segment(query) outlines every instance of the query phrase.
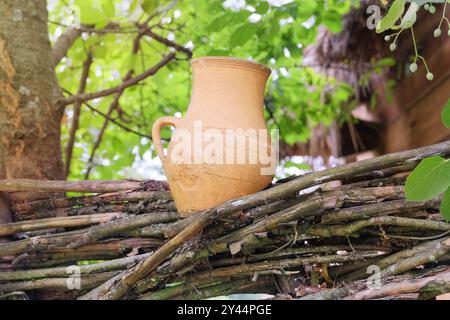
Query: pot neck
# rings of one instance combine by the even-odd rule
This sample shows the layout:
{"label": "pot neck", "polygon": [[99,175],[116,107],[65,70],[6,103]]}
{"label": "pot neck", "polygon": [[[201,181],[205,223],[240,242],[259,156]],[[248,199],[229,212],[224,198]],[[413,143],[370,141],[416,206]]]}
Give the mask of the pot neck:
{"label": "pot neck", "polygon": [[241,112],[245,109],[262,114],[265,86],[271,70],[262,65],[255,63],[237,59],[227,58],[212,58],[208,57],[199,59],[192,61],[193,73],[193,81],[191,101],[191,105],[199,105],[203,108],[215,109],[219,112],[218,117],[225,112]]}
{"label": "pot neck", "polygon": [[194,59],[191,63],[192,68],[194,71],[204,68],[213,68],[234,69],[238,69],[244,72],[244,71],[253,72],[259,74],[267,81],[267,80],[271,73],[271,69],[266,66],[262,64],[247,60],[237,58],[227,57],[200,57],[202,58]]}

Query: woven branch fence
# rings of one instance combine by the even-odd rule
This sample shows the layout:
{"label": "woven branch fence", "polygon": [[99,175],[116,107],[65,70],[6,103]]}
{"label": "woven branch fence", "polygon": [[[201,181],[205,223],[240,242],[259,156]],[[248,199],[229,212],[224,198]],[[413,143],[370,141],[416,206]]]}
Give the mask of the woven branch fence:
{"label": "woven branch fence", "polygon": [[[434,155],[450,156],[450,141],[439,144],[362,161],[279,181],[264,191],[229,201],[215,208],[182,219],[178,215],[167,186],[164,182],[148,181],[71,181],[0,180],[0,191],[9,192],[15,222],[0,226],[0,236],[4,242],[0,244],[0,299],[93,299],[97,300],[128,299],[201,299],[239,293],[256,293],[269,294],[281,299],[429,299],[450,292],[450,224],[439,215],[440,199],[424,202],[406,202],[403,187],[407,175],[423,158]],[[24,202],[20,195],[24,191],[49,195],[42,199]],[[86,193],[77,197],[64,197],[65,192]]]}

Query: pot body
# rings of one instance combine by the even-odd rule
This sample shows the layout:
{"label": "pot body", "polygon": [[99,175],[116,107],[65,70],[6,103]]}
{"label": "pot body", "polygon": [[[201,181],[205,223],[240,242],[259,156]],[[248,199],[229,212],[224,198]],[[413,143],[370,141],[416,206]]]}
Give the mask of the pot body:
{"label": "pot body", "polygon": [[[185,118],[163,117],[154,124],[152,132],[154,142],[163,165],[176,206],[182,216],[211,208],[228,200],[259,191],[269,185],[273,177],[273,170],[263,168],[274,167],[270,137],[268,133],[263,113],[264,94],[266,82],[270,74],[270,69],[262,65],[248,61],[233,58],[217,57],[204,57],[192,61],[193,75],[192,95]],[[168,147],[167,155],[164,155],[159,136],[160,127],[170,124],[176,128]]]}

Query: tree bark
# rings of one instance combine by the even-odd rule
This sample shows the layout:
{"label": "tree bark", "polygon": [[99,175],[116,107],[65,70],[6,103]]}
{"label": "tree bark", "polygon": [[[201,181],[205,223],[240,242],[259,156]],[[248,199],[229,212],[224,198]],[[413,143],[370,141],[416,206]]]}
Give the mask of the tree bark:
{"label": "tree bark", "polygon": [[70,48],[80,35],[81,35],[82,31],[77,29],[68,28],[58,39],[54,45],[52,49],[52,63],[55,68],[59,63],[67,54]]}
{"label": "tree bark", "polygon": [[62,100],[62,94],[58,85],[52,62],[52,53],[48,36],[46,0],[2,0],[0,4],[0,142],[0,155],[3,160],[3,166],[0,170],[4,172],[5,178],[64,179],[60,142],[60,129],[63,107],[57,103]]}
{"label": "tree bark", "polygon": [[[9,204],[9,198],[8,193],[4,192],[0,192],[0,225],[5,224],[12,222],[12,218],[11,211]],[[4,179],[6,177],[5,168],[3,164],[3,155],[1,151],[1,146],[0,149],[0,179]],[[0,238],[0,243],[5,242],[6,239],[2,238]]]}

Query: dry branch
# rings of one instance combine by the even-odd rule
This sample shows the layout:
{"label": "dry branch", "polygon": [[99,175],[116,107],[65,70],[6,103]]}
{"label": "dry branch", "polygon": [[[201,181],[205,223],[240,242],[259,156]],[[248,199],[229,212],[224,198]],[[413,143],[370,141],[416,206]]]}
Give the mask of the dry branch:
{"label": "dry branch", "polygon": [[[149,139],[152,140],[152,136],[135,130],[129,127],[124,125],[120,122],[111,117],[99,110],[95,108],[90,104],[84,100],[83,104],[89,109],[93,112],[98,114],[102,116],[103,118],[108,119],[109,122],[113,123],[119,127],[120,128],[128,132],[132,133],[141,137],[144,137]],[[64,93],[71,94],[72,93],[67,90],[63,89]]]}
{"label": "dry branch", "polygon": [[68,51],[75,41],[81,34],[83,32],[79,29],[73,28],[67,28],[61,35],[54,44],[52,48],[52,63],[55,68],[59,63],[66,55]]}
{"label": "dry branch", "polygon": [[376,290],[372,289],[368,289],[362,290],[358,292],[345,297],[345,299],[350,300],[361,300],[376,299],[408,293],[416,293],[421,291],[428,285],[436,281],[439,281],[445,283],[450,284],[450,269],[446,269],[445,271],[440,272],[435,275],[421,278],[413,279],[408,279],[398,282],[392,282],[384,285]]}
{"label": "dry branch", "polygon": [[[75,299],[170,299],[200,298],[239,292],[275,293],[279,290],[295,298],[299,295],[304,299],[380,298],[387,299],[410,299],[425,295],[421,290],[429,284],[428,296],[447,290],[447,283],[440,272],[416,277],[418,270],[426,270],[436,266],[447,266],[450,259],[449,248],[450,224],[437,218],[440,199],[426,202],[405,202],[403,189],[404,177],[391,176],[412,169],[425,155],[450,155],[450,141],[441,144],[354,163],[279,182],[267,190],[227,202],[206,212],[180,219],[174,209],[170,195],[162,184],[138,181],[100,182],[43,182],[16,180],[0,180],[0,191],[35,191],[50,192],[77,191],[97,193],[114,192],[66,199],[45,199],[13,204],[13,211],[35,219],[0,226],[0,235],[22,234],[27,238],[0,245],[0,277],[0,291],[2,295],[34,289],[62,289],[67,276],[66,267],[79,261],[101,259],[106,261],[79,266],[88,291],[72,292]],[[371,295],[366,288],[369,267],[377,267],[383,280],[382,293]],[[342,186],[330,187],[323,183],[340,179]],[[300,196],[299,192],[313,186],[320,187]],[[318,289],[317,283],[337,289]],[[392,283],[393,288],[383,286]],[[69,216],[58,216],[58,212]],[[60,230],[69,227],[74,230]]]}
{"label": "dry branch", "polygon": [[189,49],[180,45],[175,42],[160,36],[154,33],[150,28],[146,27],[144,27],[141,31],[141,33],[148,36],[165,45],[168,47],[174,48],[178,51],[182,52],[190,59],[192,56],[192,51]]}
{"label": "dry branch", "polygon": [[71,96],[61,101],[61,105],[65,106],[73,103],[79,101],[85,102],[91,100],[109,95],[120,92],[129,87],[138,83],[146,78],[155,74],[163,67],[175,58],[176,54],[172,52],[163,57],[158,63],[147,70],[141,74],[123,82],[119,85],[115,87],[103,90],[98,92],[90,93],[79,94]]}
{"label": "dry branch", "polygon": [[105,180],[89,181],[48,181],[25,179],[11,179],[9,180],[0,180],[0,191],[12,192],[23,191],[46,192],[71,192],[94,193],[100,193],[122,191],[126,191],[140,188],[144,184],[140,181],[130,181],[126,180],[122,181]]}
{"label": "dry branch", "polygon": [[32,221],[24,221],[0,225],[0,236],[13,235],[13,234],[44,229],[56,228],[79,227],[104,223],[119,218],[125,214],[121,213],[113,213],[108,213],[88,215],[65,217],[59,217],[44,219],[40,219]]}
{"label": "dry branch", "polygon": [[[78,129],[79,125],[79,120],[81,112],[81,108],[82,104],[81,101],[77,101],[74,105],[73,109],[73,113],[71,125],[69,132],[69,138],[65,150],[65,156],[66,154],[64,172],[66,179],[70,173],[70,166],[72,158],[73,150],[76,138],[76,133]],[[92,53],[88,53],[86,59],[83,64],[83,66],[80,83],[79,85],[78,94],[83,94],[85,91],[90,69],[93,61]]]}
{"label": "dry branch", "polygon": [[[112,102],[109,107],[104,121],[99,133],[93,146],[89,157],[87,170],[85,176],[85,180],[89,180],[89,176],[91,171],[93,167],[93,163],[95,154],[100,145],[107,127],[110,121],[111,116],[113,111],[119,106],[119,101],[125,89],[122,89],[116,93]],[[124,78],[124,82],[131,78],[133,72],[129,71]]]}

